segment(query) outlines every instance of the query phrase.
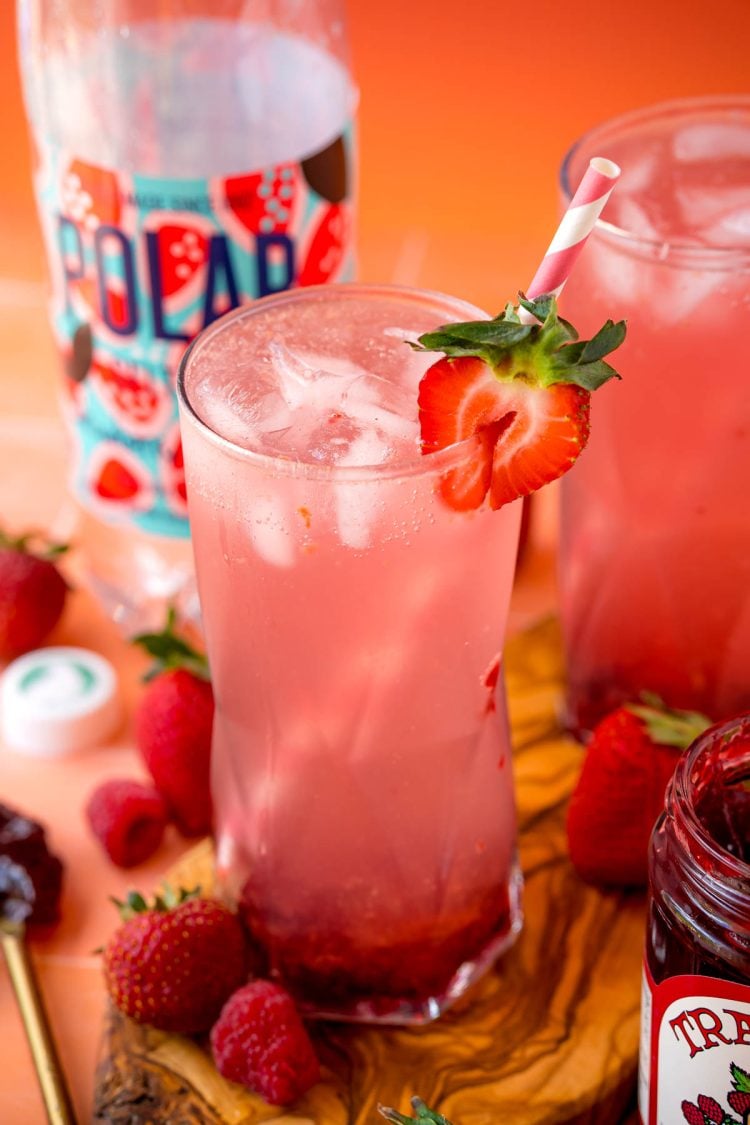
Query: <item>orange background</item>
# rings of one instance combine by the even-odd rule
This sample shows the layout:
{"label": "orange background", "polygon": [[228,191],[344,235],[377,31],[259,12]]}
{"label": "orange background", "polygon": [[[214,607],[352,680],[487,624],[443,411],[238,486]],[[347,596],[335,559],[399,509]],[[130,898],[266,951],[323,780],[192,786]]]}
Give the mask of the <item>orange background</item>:
{"label": "orange background", "polygon": [[[568,145],[588,127],[626,109],[677,96],[743,91],[747,87],[750,8],[746,0],[653,0],[615,4],[576,0],[508,5],[488,0],[348,0],[354,64],[360,90],[360,275],[365,279],[424,285],[453,292],[495,312],[529,280],[554,230],[557,210],[556,170]],[[18,526],[51,522],[63,497],[64,448],[57,419],[55,363],[44,313],[44,264],[30,187],[29,154],[17,73],[12,0],[0,0],[0,103],[3,109],[3,157],[0,181],[0,521]],[[0,748],[0,797],[43,819],[68,869],[63,923],[51,937],[34,941],[34,953],[82,1121],[88,1119],[103,997],[98,965],[91,951],[105,940],[113,919],[105,896],[121,894],[134,878],[111,867],[89,838],[80,812],[90,789],[100,778],[139,772],[128,721],[111,745],[90,755],[40,766]],[[37,1125],[45,1120],[6,974],[0,966],[0,1121],[5,1125]],[[130,714],[141,664],[82,592],[76,592],[53,640],[91,646],[116,660]],[[545,519],[536,526],[536,545],[516,591],[513,620],[516,626],[554,601],[549,524]],[[174,835],[136,877],[142,887],[151,886],[184,845]]]}

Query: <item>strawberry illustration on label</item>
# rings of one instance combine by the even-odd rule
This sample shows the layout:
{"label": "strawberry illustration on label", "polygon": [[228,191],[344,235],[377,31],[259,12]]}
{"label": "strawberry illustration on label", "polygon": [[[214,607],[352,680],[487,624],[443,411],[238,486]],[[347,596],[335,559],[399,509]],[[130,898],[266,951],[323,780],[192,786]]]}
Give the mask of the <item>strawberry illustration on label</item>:
{"label": "strawberry illustration on label", "polygon": [[108,500],[125,501],[129,500],[136,496],[139,490],[139,483],[135,476],[121,461],[111,458],[102,465],[98,476],[94,483],[95,492],[101,497]]}
{"label": "strawberry illustration on label", "polygon": [[105,502],[108,506],[115,505],[145,512],[153,504],[154,488],[146,468],[127,447],[112,441],[102,441],[92,453],[88,468],[89,489],[93,498]]}
{"label": "strawberry illustration on label", "polygon": [[163,296],[168,298],[178,293],[192,281],[197,273],[206,263],[208,246],[208,239],[204,234],[192,227],[174,223],[169,223],[160,227],[157,232],[157,237]]}
{"label": "strawberry illustration on label", "polygon": [[180,516],[187,516],[187,500],[183,452],[179,424],[175,424],[164,440],[162,447],[162,481],[164,492],[168,506],[176,514]]}
{"label": "strawberry illustration on label", "polygon": [[302,286],[324,283],[334,279],[344,260],[346,247],[349,236],[350,223],[349,208],[344,204],[331,204],[321,208],[321,216],[311,235],[299,274],[298,283]]}
{"label": "strawberry illustration on label", "polygon": [[159,436],[172,414],[173,404],[169,388],[154,379],[148,371],[109,357],[106,361],[95,356],[88,381],[122,430],[131,437],[151,438]]}
{"label": "strawberry illustration on label", "polygon": [[117,226],[121,215],[121,201],[118,177],[114,172],[76,159],[71,162],[63,173],[61,188],[61,201],[65,215],[73,220],[81,230],[95,231],[101,223]]}
{"label": "strawberry illustration on label", "polygon": [[166,312],[180,316],[180,328],[191,336],[199,330],[200,324],[192,314],[186,316],[190,303],[202,298],[205,290],[211,240],[217,233],[215,225],[203,216],[187,211],[154,211],[149,214],[144,226],[146,240],[142,247],[144,276],[148,276],[148,285]]}
{"label": "strawberry illustration on label", "polygon": [[226,178],[218,184],[225,205],[240,224],[244,232],[255,234],[287,233],[292,225],[298,194],[298,170],[294,164],[281,164],[262,172]]}

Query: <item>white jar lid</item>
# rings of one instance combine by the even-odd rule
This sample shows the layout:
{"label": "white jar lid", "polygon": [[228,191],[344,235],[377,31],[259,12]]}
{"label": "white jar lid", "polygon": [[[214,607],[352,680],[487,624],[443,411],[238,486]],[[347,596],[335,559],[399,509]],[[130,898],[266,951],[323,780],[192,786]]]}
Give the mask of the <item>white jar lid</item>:
{"label": "white jar lid", "polygon": [[0,719],[4,741],[11,748],[34,756],[51,757],[89,748],[105,740],[118,726],[121,716],[116,674],[112,664],[98,654],[78,647],[48,647],[30,652],[12,662],[4,672],[0,686]]}

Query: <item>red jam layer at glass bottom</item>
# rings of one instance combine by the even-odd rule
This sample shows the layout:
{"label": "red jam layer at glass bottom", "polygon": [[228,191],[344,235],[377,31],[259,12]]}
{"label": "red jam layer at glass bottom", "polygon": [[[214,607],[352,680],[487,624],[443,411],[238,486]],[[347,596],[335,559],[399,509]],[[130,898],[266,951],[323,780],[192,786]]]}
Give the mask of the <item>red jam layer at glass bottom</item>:
{"label": "red jam layer at glass bottom", "polygon": [[299,913],[271,919],[261,916],[246,889],[238,908],[256,941],[266,953],[269,971],[285,983],[306,1015],[390,1023],[418,1023],[434,1019],[467,989],[513,941],[520,929],[520,878],[514,877],[510,890],[495,888],[473,897],[461,914],[403,918],[397,926],[393,921],[379,924],[377,918],[340,914],[333,926],[321,913],[316,916],[305,911],[305,918],[315,917],[315,922],[300,928]]}

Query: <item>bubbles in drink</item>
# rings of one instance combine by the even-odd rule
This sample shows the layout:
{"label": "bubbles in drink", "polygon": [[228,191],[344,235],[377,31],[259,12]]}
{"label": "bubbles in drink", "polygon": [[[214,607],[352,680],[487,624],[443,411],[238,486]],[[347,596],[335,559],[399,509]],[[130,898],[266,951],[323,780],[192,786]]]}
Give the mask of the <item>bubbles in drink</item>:
{"label": "bubbles in drink", "polygon": [[266,495],[257,494],[253,497],[252,508],[246,522],[246,527],[255,550],[258,555],[273,566],[287,568],[294,564],[295,552],[294,543],[289,531],[289,513],[282,489],[273,489],[271,485]]}

